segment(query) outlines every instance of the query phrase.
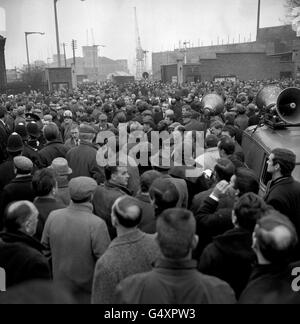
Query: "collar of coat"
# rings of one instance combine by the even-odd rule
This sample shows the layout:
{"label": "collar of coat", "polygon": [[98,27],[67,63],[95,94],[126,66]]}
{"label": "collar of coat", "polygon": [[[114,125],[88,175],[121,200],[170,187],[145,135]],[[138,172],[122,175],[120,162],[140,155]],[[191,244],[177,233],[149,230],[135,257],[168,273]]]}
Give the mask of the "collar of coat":
{"label": "collar of coat", "polygon": [[186,270],[197,269],[197,261],[193,260],[174,260],[163,258],[161,258],[157,260],[155,264],[155,269],[159,269],[178,270]]}
{"label": "collar of coat", "polygon": [[58,140],[54,140],[54,141],[47,142],[46,146],[48,146],[56,144],[62,144],[63,145],[62,141]]}
{"label": "collar of coat", "polygon": [[266,276],[275,276],[283,273],[290,274],[292,270],[292,266],[287,263],[289,262],[284,263],[280,264],[271,264],[263,265],[257,264],[253,269],[252,273],[250,277],[249,282],[259,279]]}
{"label": "collar of coat", "polygon": [[143,202],[151,204],[150,196],[149,194],[141,193],[137,195],[136,198],[137,199]]}
{"label": "collar of coat", "polygon": [[118,246],[130,244],[140,241],[146,234],[136,228],[136,229],[133,230],[127,233],[120,236],[117,236],[111,243],[110,247],[116,247]]}
{"label": "collar of coat", "polygon": [[97,146],[96,146],[93,144],[87,141],[80,140],[80,146],[84,146],[82,145],[92,147],[94,149],[98,150]]}
{"label": "collar of coat", "polygon": [[17,231],[13,232],[4,232],[0,233],[0,237],[3,241],[3,242],[12,244],[15,243],[20,243],[26,245],[39,251],[40,252],[41,252],[46,249],[45,248],[39,241],[28,235],[20,231]]}
{"label": "collar of coat", "polygon": [[77,204],[72,201],[71,201],[69,206],[68,208],[78,211],[93,213],[93,207],[92,203],[88,202],[79,204]]}
{"label": "collar of coat", "polygon": [[128,195],[131,195],[130,190],[127,188],[121,185],[118,185],[110,182],[106,182],[105,185],[106,188],[109,189],[115,189],[120,190]]}
{"label": "collar of coat", "polygon": [[10,182],[13,183],[24,183],[31,182],[32,180],[32,175],[30,174],[28,175],[19,175]]}
{"label": "collar of coat", "polygon": [[267,188],[266,195],[267,197],[269,192],[273,190],[273,189],[279,185],[288,184],[292,183],[294,180],[292,176],[288,177],[281,177],[275,180],[272,180],[268,183]]}
{"label": "collar of coat", "polygon": [[281,183],[286,183],[284,184],[292,182],[294,180],[293,177],[289,176],[290,177],[281,177],[275,180],[271,181],[271,187],[272,187],[280,183],[283,184]]}

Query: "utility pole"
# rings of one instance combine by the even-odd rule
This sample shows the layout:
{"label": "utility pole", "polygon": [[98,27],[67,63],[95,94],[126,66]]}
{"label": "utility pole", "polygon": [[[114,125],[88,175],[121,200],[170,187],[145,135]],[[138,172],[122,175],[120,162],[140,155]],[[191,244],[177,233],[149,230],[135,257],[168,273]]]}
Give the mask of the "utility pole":
{"label": "utility pole", "polygon": [[58,20],[57,7],[57,1],[59,0],[54,0],[54,5],[55,21],[56,37],[57,48],[58,62],[58,67],[61,67],[61,62],[60,49],[59,32]]}
{"label": "utility pole", "polygon": [[73,39],[72,42],[73,59],[73,63],[75,67],[76,65],[76,52],[75,52],[77,48],[77,41]]}
{"label": "utility pole", "polygon": [[67,63],[66,52],[66,43],[63,43],[64,55],[65,67],[67,67]]}
{"label": "utility pole", "polygon": [[29,54],[28,41],[28,37],[27,39],[28,34],[25,32],[26,49],[27,59],[27,65],[29,73],[30,71],[30,63]]}

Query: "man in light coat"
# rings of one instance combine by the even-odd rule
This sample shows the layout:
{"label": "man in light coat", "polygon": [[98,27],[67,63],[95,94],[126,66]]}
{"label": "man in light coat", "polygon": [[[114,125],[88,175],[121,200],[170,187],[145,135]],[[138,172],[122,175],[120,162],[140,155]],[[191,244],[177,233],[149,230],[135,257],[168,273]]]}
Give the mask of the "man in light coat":
{"label": "man in light coat", "polygon": [[50,214],[45,226],[42,239],[42,243],[51,251],[53,272],[53,277],[54,281],[64,283],[77,300],[82,303],[89,303],[90,301],[94,269],[97,261],[106,250],[110,242],[108,231],[105,222],[93,214],[93,207],[91,203],[93,195],[97,187],[96,181],[90,178],[84,177],[79,177],[71,180],[69,184],[70,195],[72,200],[71,204],[67,208],[55,211]]}

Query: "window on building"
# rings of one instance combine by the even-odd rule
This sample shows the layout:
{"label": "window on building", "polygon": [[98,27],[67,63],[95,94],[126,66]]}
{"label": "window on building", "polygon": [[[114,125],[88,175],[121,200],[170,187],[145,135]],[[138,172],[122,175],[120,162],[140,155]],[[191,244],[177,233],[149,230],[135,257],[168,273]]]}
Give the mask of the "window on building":
{"label": "window on building", "polygon": [[288,53],[290,54],[285,54],[280,57],[280,62],[292,62],[292,53]]}

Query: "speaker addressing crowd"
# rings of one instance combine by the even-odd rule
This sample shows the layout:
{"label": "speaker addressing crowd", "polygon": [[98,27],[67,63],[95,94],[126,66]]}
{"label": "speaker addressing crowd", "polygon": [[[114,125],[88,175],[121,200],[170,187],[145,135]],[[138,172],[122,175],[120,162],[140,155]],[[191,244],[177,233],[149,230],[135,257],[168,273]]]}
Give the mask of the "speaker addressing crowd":
{"label": "speaker addressing crowd", "polygon": [[[276,112],[274,107],[260,106],[262,91],[275,84],[283,90],[300,86],[296,80],[202,82],[179,85],[148,80],[119,85],[110,82],[81,84],[76,90],[51,92],[31,91],[26,94],[0,94],[0,271],[5,274],[7,294],[0,294],[0,303],[20,303],[139,304],[300,303],[300,298],[293,287],[293,274],[300,264],[299,236],[300,228],[300,183],[292,176],[298,162],[297,152],[283,147],[277,147],[269,152],[267,167],[268,181],[265,195],[261,195],[259,175],[244,162],[249,148],[242,145],[244,131],[251,126],[254,134],[268,115]],[[284,93],[294,97],[298,90]],[[294,106],[290,105],[290,115]]]}

